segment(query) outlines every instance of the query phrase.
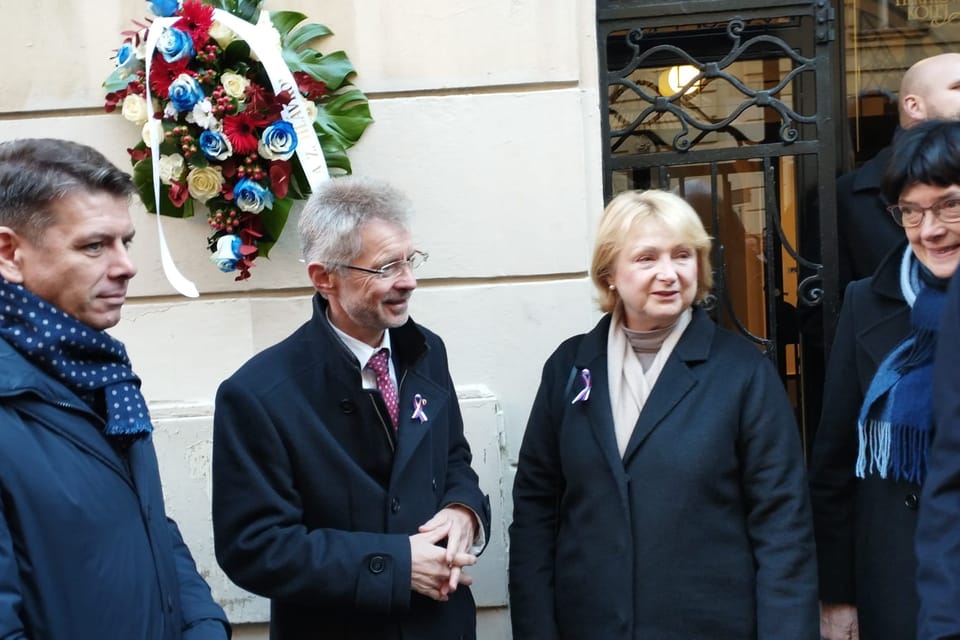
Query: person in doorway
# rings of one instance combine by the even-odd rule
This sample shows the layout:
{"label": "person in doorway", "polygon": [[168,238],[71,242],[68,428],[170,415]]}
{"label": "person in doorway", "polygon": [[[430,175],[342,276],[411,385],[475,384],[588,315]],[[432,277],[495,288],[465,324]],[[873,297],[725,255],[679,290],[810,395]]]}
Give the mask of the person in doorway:
{"label": "person in doorway", "polygon": [[605,208],[595,244],[591,274],[605,315],[591,332],[565,340],[547,361],[519,452],[510,540],[509,590],[514,638],[614,639],[813,640],[818,638],[815,553],[800,438],[787,395],[771,362],[744,338],[715,325],[706,312],[696,306],[712,288],[711,241],[695,211],[680,197],[661,190],[621,192]]}
{"label": "person in doorway", "polygon": [[213,520],[217,558],[227,575],[241,587],[271,599],[271,636],[272,640],[476,638],[476,614],[466,567],[474,564],[490,532],[490,502],[479,490],[442,339],[410,319],[408,304],[417,284],[413,271],[428,258],[412,244],[407,201],[395,188],[369,179],[342,177],[325,182],[310,198],[301,214],[299,229],[309,277],[315,289],[312,318],[286,339],[257,355],[221,385],[216,397],[213,454]]}
{"label": "person in doorway", "polygon": [[947,283],[960,259],[960,122],[927,121],[900,132],[894,142],[894,153],[883,178],[883,193],[892,203],[888,213],[906,236],[870,277],[848,285],[827,370],[823,410],[810,461],[810,480],[816,530],[822,612],[821,631],[825,639],[899,640],[916,637],[917,600],[914,537],[933,419],[931,387],[937,328]]}
{"label": "person in doorway", "polygon": [[128,209],[135,188],[130,178],[92,148],[65,140],[25,139],[0,143],[0,555],[0,638],[121,638],[125,640],[227,640],[230,631],[223,611],[214,601],[174,523],[166,517],[148,410],[123,345],[105,332],[119,322],[129,282],[136,272],[127,250],[135,232]]}
{"label": "person in doorway", "polygon": [[[837,216],[839,251],[839,276],[841,292],[850,281],[872,276],[884,256],[903,241],[903,231],[885,211],[891,203],[884,197],[881,185],[884,170],[893,153],[893,146],[887,146],[858,169],[840,177],[837,182]],[[960,53],[944,53],[920,60],[910,67],[902,77],[898,97],[899,126],[903,131],[929,119],[960,120]]]}

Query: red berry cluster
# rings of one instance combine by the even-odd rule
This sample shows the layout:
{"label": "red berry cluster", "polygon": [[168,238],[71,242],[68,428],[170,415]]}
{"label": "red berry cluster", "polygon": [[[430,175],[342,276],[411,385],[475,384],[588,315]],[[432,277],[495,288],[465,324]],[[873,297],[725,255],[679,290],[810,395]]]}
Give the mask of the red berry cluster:
{"label": "red berry cluster", "polygon": [[188,125],[177,125],[170,130],[170,134],[176,138],[183,156],[188,159],[197,153],[198,149],[197,145],[197,141],[190,133]]}
{"label": "red berry cluster", "polygon": [[262,181],[267,178],[267,174],[258,161],[260,157],[255,153],[248,154],[241,165],[237,166],[237,175],[241,178],[247,177],[255,181]]}
{"label": "red berry cluster", "polygon": [[239,223],[238,212],[233,209],[218,209],[208,212],[208,222],[211,227],[216,230],[231,233],[236,229]]}
{"label": "red berry cluster", "polygon": [[223,86],[218,84],[213,90],[210,96],[210,100],[212,108],[213,115],[220,119],[227,115],[235,113],[237,108],[234,100],[227,95]]}

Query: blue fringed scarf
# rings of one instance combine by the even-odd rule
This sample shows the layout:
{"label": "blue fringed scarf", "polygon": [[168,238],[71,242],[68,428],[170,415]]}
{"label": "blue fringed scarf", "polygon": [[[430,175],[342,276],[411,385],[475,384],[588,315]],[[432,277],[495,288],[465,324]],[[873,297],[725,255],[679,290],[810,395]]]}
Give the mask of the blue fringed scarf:
{"label": "blue fringed scarf", "polygon": [[901,264],[901,290],[911,309],[911,333],[883,359],[865,396],[858,420],[859,449],[855,475],[862,478],[868,474],[919,483],[923,481],[933,419],[931,390],[934,357],[939,319],[947,296],[943,288],[925,281],[920,272],[921,266],[908,246]]}
{"label": "blue fringed scarf", "polygon": [[133,372],[123,344],[102,331],[95,330],[41,299],[23,287],[0,278],[0,336],[29,361],[72,391],[97,412],[96,390],[104,389],[105,434],[125,441],[152,432],[152,426],[145,401],[139,389],[140,380]]}

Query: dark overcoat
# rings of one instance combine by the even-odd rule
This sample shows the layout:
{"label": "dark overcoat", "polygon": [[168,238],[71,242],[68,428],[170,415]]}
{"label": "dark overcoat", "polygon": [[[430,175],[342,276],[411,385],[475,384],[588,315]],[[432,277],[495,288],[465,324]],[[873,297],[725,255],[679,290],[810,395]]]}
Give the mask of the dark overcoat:
{"label": "dark overcoat", "polygon": [[[813,640],[819,637],[813,535],[800,442],[791,407],[774,368],[755,345],[715,325],[704,312],[698,310],[667,361],[641,413],[622,459],[616,445],[607,378],[608,314],[590,333],[565,340],[547,361],[521,447],[514,489],[514,519],[510,531],[510,595],[514,637],[519,639],[730,640]],[[572,402],[583,385],[579,372],[591,372],[592,388],[588,401]]]}
{"label": "dark overcoat", "polygon": [[[227,575],[241,587],[271,599],[271,639],[280,640],[475,638],[475,605],[469,588],[461,585],[444,604],[412,592],[410,536],[444,506],[457,503],[473,509],[490,535],[490,505],[479,489],[444,348],[441,338],[411,321],[391,332],[392,357],[397,371],[400,415],[396,437],[380,392],[362,387],[359,362],[334,333],[326,318],[326,302],[316,294],[313,317],[288,338],[258,354],[221,385],[216,398],[213,458],[213,520],[217,558]],[[425,423],[412,418],[415,393],[427,400]]]}
{"label": "dark overcoat", "polygon": [[920,602],[920,610],[917,639],[922,640],[955,640],[960,637],[960,268],[952,278],[940,327],[934,374],[934,404],[936,429],[930,451],[927,476],[923,486],[916,539],[916,550],[918,561],[917,585]]}
{"label": "dark overcoat", "polygon": [[33,365],[0,338],[0,561],[0,637],[33,639],[220,640],[228,637],[227,620],[200,574],[174,522],[166,517],[156,456],[150,436],[138,439],[126,449],[113,448],[102,433],[104,421],[71,391]]}
{"label": "dark overcoat", "polygon": [[841,290],[851,281],[872,276],[886,254],[903,241],[904,233],[886,209],[889,204],[881,193],[882,175],[893,152],[892,146],[887,146],[856,170],[840,177],[837,181],[837,219],[839,251],[839,279]]}
{"label": "dark overcoat", "polygon": [[850,603],[858,605],[860,637],[871,640],[915,638],[917,599],[914,578],[916,566],[913,541],[917,519],[919,485],[871,476],[860,480],[854,476],[858,450],[858,415],[869,384],[885,356],[910,333],[909,308],[902,295],[899,280],[900,261],[907,244],[903,241],[886,257],[873,277],[853,282],[847,288],[828,365],[822,417],[812,450],[810,468],[811,497],[814,511],[821,599],[829,603]]}

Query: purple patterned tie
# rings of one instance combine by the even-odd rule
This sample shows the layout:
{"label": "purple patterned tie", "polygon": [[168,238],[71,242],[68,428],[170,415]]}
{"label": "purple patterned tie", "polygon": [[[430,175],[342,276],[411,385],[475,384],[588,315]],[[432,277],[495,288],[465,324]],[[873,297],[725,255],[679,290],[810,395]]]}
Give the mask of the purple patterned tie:
{"label": "purple patterned tie", "polygon": [[397,392],[389,376],[389,349],[383,348],[374,354],[367,363],[366,367],[375,373],[377,387],[380,391],[388,409],[394,429],[396,429],[398,424],[398,399]]}

